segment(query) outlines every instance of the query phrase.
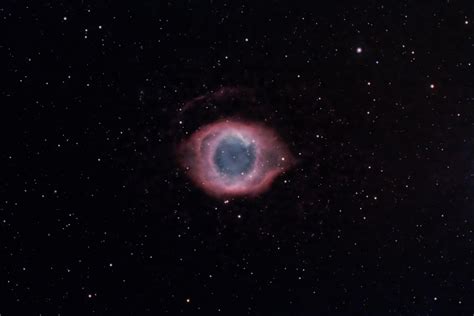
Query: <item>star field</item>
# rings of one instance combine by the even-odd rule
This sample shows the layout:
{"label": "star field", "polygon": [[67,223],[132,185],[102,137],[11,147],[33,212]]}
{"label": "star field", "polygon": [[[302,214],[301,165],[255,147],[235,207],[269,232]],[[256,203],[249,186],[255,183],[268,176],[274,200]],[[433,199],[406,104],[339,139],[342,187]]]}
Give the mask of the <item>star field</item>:
{"label": "star field", "polygon": [[[402,1],[335,3],[269,1],[250,3],[235,1],[172,1],[114,2],[102,1],[8,1],[0,4],[2,73],[0,126],[2,134],[0,200],[0,315],[445,315],[474,315],[474,60],[473,7],[471,1]],[[243,135],[235,131],[207,147],[194,146],[206,127],[226,120],[260,125],[277,137],[268,137],[263,130]],[[274,173],[255,194],[221,194],[263,165]],[[183,161],[182,144],[191,152]]]}

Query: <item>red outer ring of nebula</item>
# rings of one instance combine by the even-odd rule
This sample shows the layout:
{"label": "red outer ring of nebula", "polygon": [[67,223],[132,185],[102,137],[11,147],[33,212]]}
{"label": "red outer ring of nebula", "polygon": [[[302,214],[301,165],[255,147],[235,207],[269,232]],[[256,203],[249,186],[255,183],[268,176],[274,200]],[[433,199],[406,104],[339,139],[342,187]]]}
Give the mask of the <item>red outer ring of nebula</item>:
{"label": "red outer ring of nebula", "polygon": [[[244,195],[253,196],[260,194],[269,188],[276,177],[293,165],[294,159],[287,147],[273,130],[259,123],[232,119],[227,119],[214,122],[201,127],[187,139],[178,146],[178,161],[196,185],[212,196],[221,197],[244,196]],[[221,139],[230,135],[239,137],[246,141],[254,143],[256,152],[256,158],[252,170],[238,179],[231,179],[219,172],[213,160],[215,149]]]}

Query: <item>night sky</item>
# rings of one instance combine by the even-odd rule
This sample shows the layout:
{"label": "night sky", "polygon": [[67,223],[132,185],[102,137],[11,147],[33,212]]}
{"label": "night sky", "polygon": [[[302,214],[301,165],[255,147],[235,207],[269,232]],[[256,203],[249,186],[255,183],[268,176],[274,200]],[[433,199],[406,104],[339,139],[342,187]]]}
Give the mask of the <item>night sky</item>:
{"label": "night sky", "polygon": [[[4,1],[0,5],[2,78],[0,124],[1,139],[0,228],[0,315],[299,315],[474,315],[474,6],[472,1],[355,1],[348,3],[305,1],[175,1]],[[278,157],[281,144],[292,156],[267,185],[259,194],[212,195],[190,173],[199,161],[178,150],[206,125],[229,119],[260,124],[280,137],[274,153]],[[253,150],[245,168],[256,159]]]}

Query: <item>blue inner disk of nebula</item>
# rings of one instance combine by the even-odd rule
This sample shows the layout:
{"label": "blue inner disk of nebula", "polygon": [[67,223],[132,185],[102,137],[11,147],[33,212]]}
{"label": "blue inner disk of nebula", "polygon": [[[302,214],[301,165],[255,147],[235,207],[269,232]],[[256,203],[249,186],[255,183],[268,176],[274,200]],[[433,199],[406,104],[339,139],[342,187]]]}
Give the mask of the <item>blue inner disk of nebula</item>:
{"label": "blue inner disk of nebula", "polygon": [[220,173],[232,178],[244,175],[253,169],[256,159],[256,151],[254,143],[247,143],[242,139],[238,137],[230,135],[221,140],[216,147],[213,159]]}

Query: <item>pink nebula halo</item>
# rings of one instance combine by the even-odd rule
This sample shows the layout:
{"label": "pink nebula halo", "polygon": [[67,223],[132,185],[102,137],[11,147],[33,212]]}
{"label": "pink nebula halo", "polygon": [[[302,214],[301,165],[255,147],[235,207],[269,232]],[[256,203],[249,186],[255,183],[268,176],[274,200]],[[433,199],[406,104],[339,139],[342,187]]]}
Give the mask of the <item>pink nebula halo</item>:
{"label": "pink nebula halo", "polygon": [[[178,146],[178,155],[180,164],[186,171],[195,184],[212,196],[221,197],[242,196],[246,195],[253,196],[257,195],[268,189],[276,177],[293,165],[294,159],[287,147],[279,138],[275,132],[259,123],[232,119],[218,121],[201,127],[187,139]],[[222,141],[230,138],[235,139],[251,147],[254,155],[251,166],[245,172],[231,176],[220,170],[216,162],[216,149]]]}

